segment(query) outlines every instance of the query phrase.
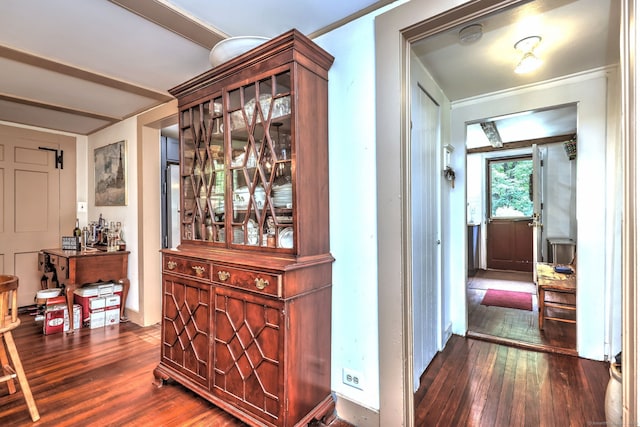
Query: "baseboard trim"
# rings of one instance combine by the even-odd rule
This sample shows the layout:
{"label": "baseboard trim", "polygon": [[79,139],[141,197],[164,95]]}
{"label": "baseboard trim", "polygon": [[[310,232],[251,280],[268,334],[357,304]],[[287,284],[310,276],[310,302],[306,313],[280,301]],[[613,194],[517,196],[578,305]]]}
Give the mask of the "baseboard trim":
{"label": "baseboard trim", "polygon": [[148,325],[144,325],[143,322],[143,317],[139,311],[134,310],[127,308],[125,308],[125,314],[129,321],[141,326],[150,326]]}
{"label": "baseboard trim", "polygon": [[336,410],[338,418],[351,424],[358,427],[380,427],[380,423],[379,412],[372,409],[364,407],[337,393],[336,394]]}

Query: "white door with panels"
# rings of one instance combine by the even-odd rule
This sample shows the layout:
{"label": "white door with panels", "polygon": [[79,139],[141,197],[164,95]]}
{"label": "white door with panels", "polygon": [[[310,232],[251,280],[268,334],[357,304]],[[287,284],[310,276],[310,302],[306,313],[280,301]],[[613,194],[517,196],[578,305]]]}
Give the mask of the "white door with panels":
{"label": "white door with panels", "polygon": [[[44,248],[60,247],[61,230],[68,228],[68,236],[73,230],[76,195],[75,190],[75,138],[9,127],[0,126],[0,273],[19,276],[18,306],[32,305],[37,291],[40,287],[41,275],[38,271],[38,252]],[[69,163],[62,165],[67,168],[66,175],[62,173],[61,165],[56,165],[55,157],[63,148]],[[61,194],[61,188],[65,189],[66,194]],[[41,149],[50,148],[55,151]],[[66,205],[61,207],[61,201]]]}

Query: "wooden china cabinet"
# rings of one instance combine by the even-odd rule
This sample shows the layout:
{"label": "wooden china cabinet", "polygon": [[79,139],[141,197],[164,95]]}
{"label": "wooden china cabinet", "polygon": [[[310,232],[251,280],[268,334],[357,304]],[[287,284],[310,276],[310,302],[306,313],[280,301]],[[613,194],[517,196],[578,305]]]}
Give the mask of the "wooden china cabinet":
{"label": "wooden china cabinet", "polygon": [[170,90],[178,99],[181,155],[181,244],[176,250],[163,250],[163,299],[161,360],[154,373],[158,385],[171,378],[252,426],[303,426],[315,419],[328,421],[335,411],[330,387],[331,349],[331,287],[333,258],[329,251],[327,77],[334,58],[294,29]]}

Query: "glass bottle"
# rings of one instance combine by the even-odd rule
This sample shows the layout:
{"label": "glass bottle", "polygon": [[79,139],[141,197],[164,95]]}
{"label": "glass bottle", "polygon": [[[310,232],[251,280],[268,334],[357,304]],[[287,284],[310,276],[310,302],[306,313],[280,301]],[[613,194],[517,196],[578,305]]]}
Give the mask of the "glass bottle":
{"label": "glass bottle", "polygon": [[125,251],[126,249],[126,243],[123,238],[123,230],[121,222],[117,222],[116,225],[116,230],[117,240],[116,244],[119,251]]}

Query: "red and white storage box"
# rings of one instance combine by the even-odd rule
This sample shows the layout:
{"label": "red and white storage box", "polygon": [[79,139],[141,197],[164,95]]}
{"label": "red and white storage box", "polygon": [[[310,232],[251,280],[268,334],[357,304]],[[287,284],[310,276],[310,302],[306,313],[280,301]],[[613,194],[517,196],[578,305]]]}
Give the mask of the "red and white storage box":
{"label": "red and white storage box", "polygon": [[[49,335],[69,330],[69,321],[68,310],[66,304],[51,304],[46,306],[44,318],[43,331],[45,335]],[[81,328],[81,307],[78,303],[73,305],[74,317],[74,329],[77,329]]]}
{"label": "red and white storage box", "polygon": [[87,285],[74,291],[74,301],[82,306],[82,319],[91,329],[101,327],[110,324],[119,323],[120,302],[121,298],[122,288],[122,284],[106,283],[98,283],[100,284]]}
{"label": "red and white storage box", "polygon": [[105,320],[106,318],[104,309],[97,311],[92,311],[89,316],[89,318],[87,321],[87,326],[91,329],[100,328],[105,326]]}
{"label": "red and white storage box", "polygon": [[110,325],[119,323],[120,313],[120,295],[115,294],[105,297],[105,325]]}

